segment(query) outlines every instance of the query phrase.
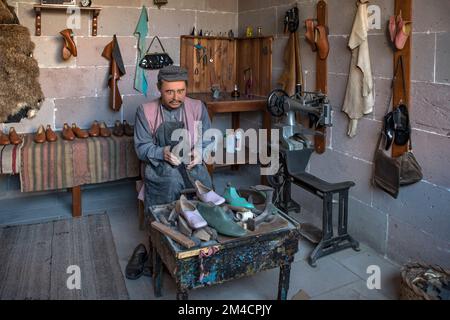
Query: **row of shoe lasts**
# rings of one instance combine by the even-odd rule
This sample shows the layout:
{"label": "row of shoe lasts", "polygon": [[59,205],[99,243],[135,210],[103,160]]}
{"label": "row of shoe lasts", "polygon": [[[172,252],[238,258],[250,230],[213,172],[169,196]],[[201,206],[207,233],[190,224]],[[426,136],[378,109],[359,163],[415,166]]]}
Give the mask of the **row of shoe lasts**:
{"label": "row of shoe lasts", "polygon": [[[64,140],[71,141],[75,140],[75,138],[81,139],[85,139],[91,137],[110,137],[112,134],[105,122],[100,123],[95,120],[91,127],[87,132],[81,129],[74,123],[73,123],[71,127],[66,123],[64,124],[62,132],[62,136]],[[34,137],[34,142],[36,143],[53,142],[57,141],[58,138],[55,132],[52,130],[50,125],[47,125],[47,129],[44,129],[44,126],[41,125],[38,130]],[[127,123],[125,120],[122,125],[121,121],[117,121],[113,130],[113,134],[116,136],[123,136],[124,134],[128,136],[133,136],[134,130],[132,126]]]}
{"label": "row of shoe lasts", "polygon": [[11,145],[9,144],[17,145],[21,144],[23,140],[17,133],[15,130],[15,128],[11,127],[9,131],[9,134],[4,134],[1,130],[0,133],[0,146]]}

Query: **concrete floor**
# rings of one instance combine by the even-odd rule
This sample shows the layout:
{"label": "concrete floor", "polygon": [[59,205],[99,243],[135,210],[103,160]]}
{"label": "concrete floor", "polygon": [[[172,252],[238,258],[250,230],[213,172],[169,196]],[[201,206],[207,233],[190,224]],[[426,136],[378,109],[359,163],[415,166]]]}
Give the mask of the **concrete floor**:
{"label": "concrete floor", "polygon": [[[291,270],[290,288],[288,298],[290,299],[302,289],[313,299],[324,300],[381,300],[398,298],[399,278],[399,266],[383,258],[366,245],[361,244],[361,252],[356,252],[351,249],[320,259],[317,268],[311,268],[306,261],[313,248],[312,244],[302,239],[299,245],[300,249]],[[147,245],[147,233],[139,230],[134,186],[134,182],[127,181],[102,185],[98,187],[88,187],[83,189],[83,210],[85,214],[108,213],[122,270],[124,270],[133,249],[141,242]],[[0,200],[0,226],[20,224],[26,224],[58,219],[66,219],[71,217],[70,206],[70,193],[53,193],[43,195],[4,200]],[[189,299],[259,300],[276,299],[278,284],[278,268],[220,285],[191,291]],[[246,165],[238,172],[221,169],[215,172],[214,181],[217,192],[222,192],[227,182],[242,186],[259,184],[258,168]],[[142,300],[155,299],[151,279],[146,277],[133,281],[125,280],[131,299]],[[381,290],[369,290],[366,284],[368,277],[367,268],[373,265],[379,266],[381,271]],[[165,273],[163,285],[163,299],[175,299],[175,282]],[[302,221],[309,218],[307,213],[296,218]]]}

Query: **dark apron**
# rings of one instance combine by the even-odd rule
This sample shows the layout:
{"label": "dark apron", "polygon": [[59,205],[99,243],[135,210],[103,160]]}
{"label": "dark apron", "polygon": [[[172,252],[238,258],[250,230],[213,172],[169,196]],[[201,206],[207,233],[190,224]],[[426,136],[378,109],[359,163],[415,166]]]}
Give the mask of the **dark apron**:
{"label": "dark apron", "polygon": [[[180,199],[182,190],[194,188],[193,183],[198,180],[208,187],[212,188],[212,182],[205,165],[201,164],[188,171],[185,164],[175,167],[163,160],[161,161],[154,161],[146,165],[145,170],[145,199],[146,209],[150,206],[168,204]],[[185,123],[187,123],[185,110],[183,105],[181,116],[179,121],[164,121],[162,107],[160,107],[160,111],[158,116],[161,116],[163,120],[155,135],[156,144],[160,147],[170,146],[172,150],[179,142],[172,142],[171,139],[174,130],[186,128]],[[180,119],[184,114],[184,122]]]}

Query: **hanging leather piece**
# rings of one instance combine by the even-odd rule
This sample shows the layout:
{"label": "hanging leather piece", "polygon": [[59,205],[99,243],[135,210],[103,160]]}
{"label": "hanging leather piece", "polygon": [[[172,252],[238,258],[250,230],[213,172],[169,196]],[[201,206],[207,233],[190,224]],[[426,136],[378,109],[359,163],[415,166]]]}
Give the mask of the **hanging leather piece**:
{"label": "hanging leather piece", "polygon": [[122,76],[126,74],[124,65],[116,35],[114,35],[113,39],[104,49],[102,55],[105,58],[110,61],[110,75],[108,81],[108,85],[110,89],[110,106],[112,110],[117,112],[120,111],[123,102],[118,86],[118,82]]}
{"label": "hanging leather piece", "polygon": [[8,5],[7,0],[0,0],[0,123],[18,123],[24,118],[33,118],[41,108],[44,97],[39,81],[39,68],[37,60],[33,56],[35,46],[31,39],[29,29],[19,24],[19,21],[13,7]]}

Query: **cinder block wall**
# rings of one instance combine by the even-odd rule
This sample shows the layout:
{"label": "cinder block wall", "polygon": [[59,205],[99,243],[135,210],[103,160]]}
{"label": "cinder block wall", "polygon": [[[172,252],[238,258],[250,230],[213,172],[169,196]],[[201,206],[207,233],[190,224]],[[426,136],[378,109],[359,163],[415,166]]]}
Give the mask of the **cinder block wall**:
{"label": "cinder block wall", "polygon": [[[31,120],[25,119],[17,124],[0,124],[0,130],[6,131],[13,125],[19,133],[35,132],[39,125],[49,124],[58,130],[62,128],[65,122],[70,124],[74,122],[83,128],[88,128],[94,120],[105,121],[111,127],[116,120],[126,120],[133,124],[136,108],[145,101],[158,95],[156,84],[157,71],[147,71],[150,97],[146,98],[134,89],[135,68],[137,57],[137,39],[133,34],[140,15],[142,4],[147,7],[149,19],[149,34],[147,40],[147,46],[155,35],[159,36],[165,48],[173,59],[176,65],[180,62],[180,36],[190,34],[194,26],[198,29],[224,33],[232,29],[237,35],[238,17],[238,0],[171,0],[164,6],[159,9],[153,4],[153,0],[93,0],[93,6],[103,7],[99,17],[98,37],[91,37],[91,19],[89,13],[82,13],[80,30],[74,30],[79,56],[64,62],[61,57],[63,39],[58,32],[66,28],[67,14],[63,11],[42,11],[42,35],[38,37],[34,36],[35,24],[35,16],[32,5],[41,2],[37,0],[8,0],[9,4],[15,6],[21,24],[29,28],[36,47],[34,54],[39,63],[40,71],[40,82],[46,99],[37,116]],[[101,56],[103,49],[112,39],[115,33],[117,36],[127,73],[118,83],[124,102],[121,111],[116,113],[109,109],[109,91],[107,84],[109,66],[108,61]],[[15,190],[19,189],[18,177],[0,176],[0,198],[16,196]],[[229,117],[225,116],[216,117],[214,125],[221,128],[228,126]],[[151,52],[160,51],[159,45],[155,42]]]}
{"label": "cinder block wall", "polygon": [[[348,121],[346,115],[341,111],[347,82],[351,54],[347,46],[356,10],[355,0],[328,0],[329,8],[330,47],[328,82],[329,94],[334,110],[334,126],[329,132],[327,153],[321,156],[314,155],[311,161],[310,172],[330,182],[353,180],[357,185],[351,192],[350,215],[350,232],[358,239],[395,261],[402,263],[410,259],[450,266],[450,150],[450,68],[448,62],[450,58],[450,2],[437,0],[413,0],[414,18],[412,77],[412,118],[414,151],[423,168],[424,182],[402,189],[398,200],[394,200],[384,193],[372,187],[370,183],[373,165],[373,157],[387,104],[390,82],[393,72],[393,58],[385,34],[385,27],[390,16],[394,11],[394,0],[373,0],[371,4],[380,5],[382,12],[382,30],[371,30],[369,38],[369,43],[377,94],[375,112],[361,120],[357,137],[351,139],[346,136]],[[307,17],[315,17],[316,0],[295,1],[281,0],[239,0],[239,30],[242,35],[249,24],[254,27],[262,26],[264,33],[275,35],[273,68],[274,84],[283,70],[283,52],[288,39],[283,33],[283,18],[286,11],[297,3],[300,11],[302,23]],[[304,40],[304,27],[301,31],[301,56],[308,90],[315,90],[315,58],[308,44]],[[319,200],[295,187],[293,195],[307,210],[320,216],[321,204]],[[248,123],[258,123],[260,119],[253,117]]]}

